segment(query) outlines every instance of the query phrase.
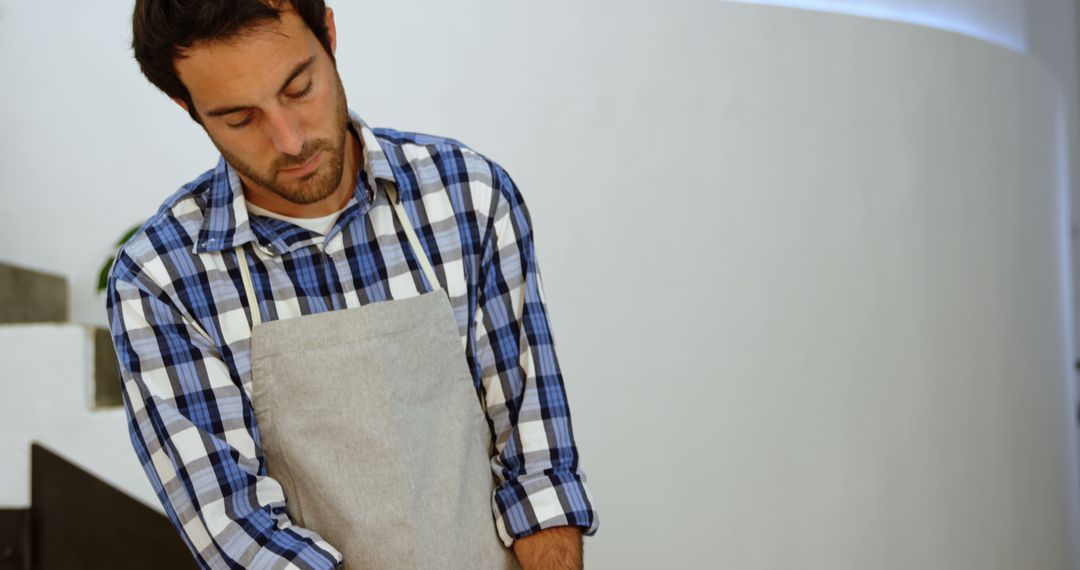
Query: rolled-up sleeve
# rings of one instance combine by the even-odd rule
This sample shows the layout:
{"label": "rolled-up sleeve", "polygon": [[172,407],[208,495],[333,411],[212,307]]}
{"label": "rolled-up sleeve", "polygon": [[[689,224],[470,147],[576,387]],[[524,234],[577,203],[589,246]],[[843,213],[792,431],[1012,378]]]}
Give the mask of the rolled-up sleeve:
{"label": "rolled-up sleeve", "polygon": [[108,280],[107,309],[120,368],[130,438],[140,462],[168,516],[202,568],[329,569],[338,567],[342,555],[313,531],[293,525],[285,512],[285,499],[280,483],[267,476],[257,439],[254,416],[237,373],[226,366],[216,345],[194,321],[177,308],[165,291],[141,273],[136,263],[121,250]]}
{"label": "rolled-up sleeve", "polygon": [[586,535],[595,535],[599,520],[574,441],[570,412],[546,309],[541,277],[535,254],[530,217],[522,196],[508,174],[497,164],[491,163],[494,207],[483,243],[478,278],[478,303],[474,324],[474,357],[479,366],[487,415],[493,426],[496,449],[491,464],[498,483],[493,492],[492,505],[500,538],[509,548],[514,540],[553,526],[580,526]]}

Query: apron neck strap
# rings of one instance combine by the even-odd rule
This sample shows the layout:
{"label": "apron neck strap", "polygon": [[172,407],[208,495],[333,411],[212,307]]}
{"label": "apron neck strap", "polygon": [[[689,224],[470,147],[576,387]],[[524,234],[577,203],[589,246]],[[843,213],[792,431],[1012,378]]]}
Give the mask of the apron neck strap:
{"label": "apron neck strap", "polygon": [[406,234],[414,254],[418,260],[428,281],[432,291],[441,290],[441,286],[416,233],[401,202],[397,186],[378,178],[377,182],[387,194],[390,202]]}
{"label": "apron neck strap", "polygon": [[252,328],[257,325],[261,324],[261,312],[257,297],[255,295],[249,268],[247,258],[242,245],[235,247],[238,263],[251,316]]}
{"label": "apron neck strap", "polygon": [[[377,182],[387,194],[393,210],[404,230],[413,251],[427,279],[428,284],[432,291],[442,290],[436,274],[428,258],[401,202],[397,187],[393,184],[379,179]],[[252,320],[252,327],[261,323],[261,309],[253,285],[247,258],[242,245],[235,247],[237,259]]]}

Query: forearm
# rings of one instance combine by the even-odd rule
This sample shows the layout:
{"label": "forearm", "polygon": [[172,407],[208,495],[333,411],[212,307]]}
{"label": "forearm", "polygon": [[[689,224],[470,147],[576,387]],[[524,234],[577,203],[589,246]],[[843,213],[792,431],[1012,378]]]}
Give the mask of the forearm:
{"label": "forearm", "polygon": [[125,412],[133,448],[159,500],[201,568],[217,569],[245,567],[326,570],[337,567],[342,555],[313,531],[291,523],[285,511],[285,500],[280,483],[257,471],[262,457],[255,440],[254,425],[241,420],[254,415],[240,382],[213,347],[213,342],[161,295],[157,286],[129,277],[124,280],[109,278],[107,308],[123,388]]}
{"label": "forearm", "polygon": [[513,550],[524,570],[583,570],[583,560],[582,534],[580,527],[560,526],[541,530],[531,535],[515,540],[513,544]]}

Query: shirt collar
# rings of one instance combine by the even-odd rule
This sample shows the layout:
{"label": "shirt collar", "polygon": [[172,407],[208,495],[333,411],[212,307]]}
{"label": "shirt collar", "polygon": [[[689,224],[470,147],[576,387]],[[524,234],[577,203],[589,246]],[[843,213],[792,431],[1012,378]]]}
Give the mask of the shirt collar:
{"label": "shirt collar", "polygon": [[[236,170],[221,156],[209,181],[195,194],[204,218],[198,237],[192,249],[195,254],[226,250],[253,241],[267,249],[268,253],[280,255],[293,247],[284,236],[275,235],[270,226],[259,226],[253,229],[248,213],[241,181]],[[401,185],[408,182],[408,177],[400,176],[396,181],[394,172],[401,172],[400,162],[403,158],[400,150],[392,142],[380,140],[360,116],[350,110],[348,114],[353,130],[359,134],[363,148],[363,161],[357,178],[352,201],[359,202],[361,214],[372,205],[377,178]]]}

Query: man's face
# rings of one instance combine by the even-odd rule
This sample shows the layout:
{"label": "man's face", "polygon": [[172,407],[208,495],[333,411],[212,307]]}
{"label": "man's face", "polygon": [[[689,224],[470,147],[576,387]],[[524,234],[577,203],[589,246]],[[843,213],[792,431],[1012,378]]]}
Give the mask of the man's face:
{"label": "man's face", "polygon": [[[312,32],[293,11],[285,11],[279,21],[269,21],[224,42],[201,42],[184,51],[175,63],[178,75],[188,89],[205,131],[224,157],[237,171],[248,189],[255,192],[271,192],[295,204],[310,204],[329,197],[341,184],[348,118],[344,91],[334,63]],[[334,46],[333,16],[328,13],[331,42]]]}

